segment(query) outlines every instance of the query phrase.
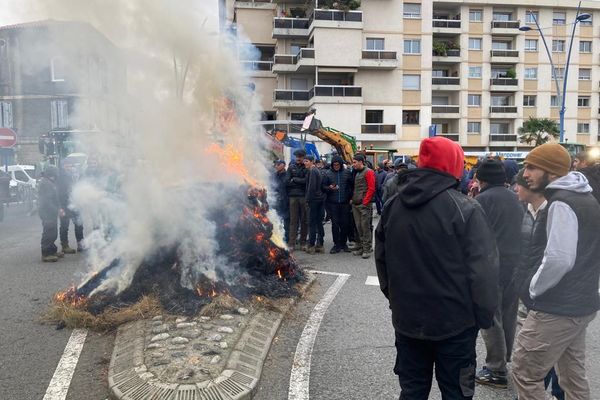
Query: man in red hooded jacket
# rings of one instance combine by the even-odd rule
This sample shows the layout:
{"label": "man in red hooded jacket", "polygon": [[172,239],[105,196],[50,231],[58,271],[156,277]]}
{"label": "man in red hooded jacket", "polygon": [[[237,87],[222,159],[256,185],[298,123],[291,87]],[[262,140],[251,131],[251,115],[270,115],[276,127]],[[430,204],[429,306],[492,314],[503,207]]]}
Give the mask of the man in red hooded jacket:
{"label": "man in red hooded jacket", "polygon": [[418,168],[405,173],[399,183],[399,191],[386,204],[375,234],[375,259],[381,290],[389,301],[396,338],[397,357],[394,371],[399,377],[401,392],[400,399],[425,400],[429,397],[434,365],[437,380],[444,399],[473,399],[476,362],[475,342],[479,329],[491,327],[497,303],[498,277],[498,258],[494,235],[479,204],[461,193],[458,189],[463,170],[463,151],[459,145],[445,138],[435,137],[423,140],[420,146]]}

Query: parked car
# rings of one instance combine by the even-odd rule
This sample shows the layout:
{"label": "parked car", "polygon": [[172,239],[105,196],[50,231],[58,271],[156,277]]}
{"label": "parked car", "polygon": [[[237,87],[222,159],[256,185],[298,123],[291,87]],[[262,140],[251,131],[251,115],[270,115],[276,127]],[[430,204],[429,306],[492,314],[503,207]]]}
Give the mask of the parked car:
{"label": "parked car", "polygon": [[37,180],[34,178],[35,174],[35,167],[32,165],[9,165],[6,170],[11,178],[10,187],[11,198],[15,201],[20,201],[29,200],[29,198],[35,195]]}

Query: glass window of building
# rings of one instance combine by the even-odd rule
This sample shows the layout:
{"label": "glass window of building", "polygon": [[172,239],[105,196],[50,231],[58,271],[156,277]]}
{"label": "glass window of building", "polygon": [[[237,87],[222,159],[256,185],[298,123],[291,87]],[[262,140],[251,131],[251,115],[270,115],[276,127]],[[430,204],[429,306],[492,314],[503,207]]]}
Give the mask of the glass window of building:
{"label": "glass window of building", "polygon": [[591,69],[587,68],[579,68],[579,72],[578,79],[581,80],[591,80]]}
{"label": "glass window of building", "polygon": [[509,134],[509,131],[510,127],[508,122],[493,122],[491,123],[490,124],[490,133],[498,135],[499,134]]}
{"label": "glass window of building", "polygon": [[535,24],[536,19],[537,20],[539,24],[539,12],[537,11],[532,11],[528,10],[527,12],[526,10],[526,23],[531,24]]}
{"label": "glass window of building", "polygon": [[402,113],[402,120],[403,125],[418,125],[419,123],[419,110],[403,110]]}
{"label": "glass window of building", "polygon": [[580,24],[585,26],[589,26],[593,25],[593,14],[592,12],[588,12],[588,13],[590,16],[589,18],[584,20],[580,21]]}
{"label": "glass window of building", "polygon": [[373,123],[374,124],[382,124],[383,122],[383,110],[366,110],[365,113],[365,123],[369,124]]}
{"label": "glass window of building", "polygon": [[412,75],[406,74],[404,75],[403,76],[403,89],[406,90],[420,90],[420,80],[421,76],[419,75]]}
{"label": "glass window of building", "polygon": [[537,52],[538,50],[538,40],[536,39],[526,39],[525,42],[525,51],[532,52]]}
{"label": "glass window of building", "polygon": [[404,3],[403,8],[403,14],[404,18],[411,18],[416,19],[421,18],[421,4],[415,3]]}
{"label": "glass window of building", "polygon": [[555,67],[553,71],[553,78],[556,79],[563,79],[564,77],[564,68],[557,68]]}
{"label": "glass window of building", "polygon": [[590,97],[588,96],[579,96],[578,99],[577,105],[581,108],[585,108],[590,107]]}
{"label": "glass window of building", "polygon": [[558,107],[560,106],[558,96],[556,95],[552,95],[551,98],[551,107]]}
{"label": "glass window of building", "polygon": [[469,50],[481,50],[482,48],[482,39],[480,38],[469,38]]}
{"label": "glass window of building", "polygon": [[468,106],[479,107],[481,106],[481,95],[479,94],[468,94]]}
{"label": "glass window of building", "polygon": [[537,67],[528,67],[524,69],[524,78],[527,80],[537,80]]}
{"label": "glass window of building", "polygon": [[470,9],[469,12],[469,21],[472,22],[481,22],[483,19],[483,10],[479,9]]}
{"label": "glass window of building", "polygon": [[588,123],[578,123],[577,126],[577,133],[580,134],[589,134],[590,132],[590,124]]}
{"label": "glass window of building", "polygon": [[408,40],[404,40],[404,54],[420,54],[421,52],[421,43],[420,39],[406,39]]}
{"label": "glass window of building", "polygon": [[564,52],[565,50],[565,40],[553,40],[552,43],[552,51],[555,52]]}
{"label": "glass window of building", "polygon": [[480,134],[481,132],[481,122],[469,121],[468,124],[467,129],[467,133],[472,134]]}
{"label": "glass window of building", "polygon": [[534,95],[524,95],[523,100],[523,106],[528,107],[535,107],[536,105],[536,96]]}
{"label": "glass window of building", "polygon": [[553,14],[553,25],[565,25],[566,23],[566,12],[556,12],[556,10]]}
{"label": "glass window of building", "polygon": [[482,67],[480,66],[469,66],[469,78],[481,78],[482,76]]}
{"label": "glass window of building", "polygon": [[7,128],[12,128],[13,126],[12,102],[3,101],[1,102],[0,103],[0,127]]}
{"label": "glass window of building", "polygon": [[493,20],[496,21],[511,21],[512,19],[512,13],[508,12],[493,11]]}
{"label": "glass window of building", "polygon": [[385,42],[383,38],[367,38],[366,40],[367,50],[384,50],[384,46]]}
{"label": "glass window of building", "polygon": [[590,41],[580,41],[579,44],[579,51],[582,53],[591,53],[592,51],[592,42]]}

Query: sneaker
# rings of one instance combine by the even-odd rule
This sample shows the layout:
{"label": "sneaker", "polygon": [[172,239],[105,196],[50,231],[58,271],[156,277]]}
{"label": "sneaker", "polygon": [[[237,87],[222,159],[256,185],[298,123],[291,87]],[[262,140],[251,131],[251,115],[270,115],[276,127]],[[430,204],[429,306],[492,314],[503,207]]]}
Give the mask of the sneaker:
{"label": "sneaker", "polygon": [[362,254],[361,255],[363,259],[367,259],[371,257],[372,252],[370,251],[366,252],[362,252]]}
{"label": "sneaker", "polygon": [[306,251],[306,253],[311,254],[315,254],[316,252],[316,250],[314,246],[310,246],[308,247],[304,246],[307,248],[303,251]]}
{"label": "sneaker", "polygon": [[362,256],[363,252],[362,253],[362,249],[359,249],[352,251],[352,254],[356,256]]}
{"label": "sneaker", "polygon": [[335,247],[332,247],[329,253],[332,254],[336,254],[340,252],[341,251],[338,247],[334,246]]}
{"label": "sneaker", "polygon": [[490,386],[503,389],[507,389],[507,377],[498,374],[491,371],[484,366],[481,370],[476,373],[475,380],[476,382],[482,385]]}
{"label": "sneaker", "polygon": [[55,255],[50,255],[46,256],[43,256],[42,258],[42,262],[56,262],[58,261],[58,257]]}
{"label": "sneaker", "polygon": [[65,254],[75,254],[76,252],[76,250],[72,248],[71,248],[67,245],[63,245],[62,248],[62,252]]}

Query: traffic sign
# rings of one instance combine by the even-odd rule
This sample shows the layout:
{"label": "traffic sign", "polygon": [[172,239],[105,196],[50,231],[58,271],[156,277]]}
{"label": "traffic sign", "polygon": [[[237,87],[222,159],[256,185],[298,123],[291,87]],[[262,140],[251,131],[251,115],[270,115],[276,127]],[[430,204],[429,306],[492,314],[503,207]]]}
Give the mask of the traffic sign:
{"label": "traffic sign", "polygon": [[0,128],[0,148],[8,148],[12,147],[16,144],[17,138],[16,139],[16,134],[12,129],[8,128]]}

